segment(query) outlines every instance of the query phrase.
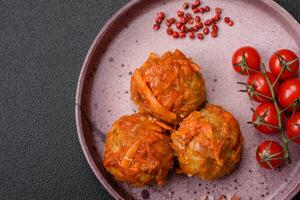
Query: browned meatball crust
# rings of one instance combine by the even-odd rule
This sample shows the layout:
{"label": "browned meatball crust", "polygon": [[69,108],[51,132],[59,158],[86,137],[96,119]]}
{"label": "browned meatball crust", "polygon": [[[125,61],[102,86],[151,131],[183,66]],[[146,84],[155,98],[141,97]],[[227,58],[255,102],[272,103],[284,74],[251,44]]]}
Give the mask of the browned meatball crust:
{"label": "browned meatball crust", "polygon": [[230,173],[236,165],[240,161],[243,138],[239,126],[238,121],[234,118],[232,114],[225,110],[221,107],[213,105],[207,105],[203,110],[193,112],[180,123],[179,129],[171,134],[172,146],[177,154],[180,165],[180,170],[189,176],[195,175],[203,179],[212,180],[220,178]]}
{"label": "browned meatball crust", "polygon": [[147,61],[139,68],[135,71],[131,79],[131,97],[141,112],[150,114],[170,124],[175,125],[177,124],[190,113],[200,108],[203,103],[205,102],[206,96],[205,82],[200,71],[200,67],[187,57],[180,51],[177,50],[173,52],[167,52],[160,57],[156,53],[151,53]]}
{"label": "browned meatball crust", "polygon": [[163,185],[165,183],[167,174],[173,163],[173,151],[170,145],[170,138],[164,134],[167,130],[171,130],[171,128],[157,119],[149,115],[139,113],[122,117],[114,123],[106,139],[103,166],[119,181],[126,182],[133,186],[142,186],[149,183],[155,182],[159,185]]}

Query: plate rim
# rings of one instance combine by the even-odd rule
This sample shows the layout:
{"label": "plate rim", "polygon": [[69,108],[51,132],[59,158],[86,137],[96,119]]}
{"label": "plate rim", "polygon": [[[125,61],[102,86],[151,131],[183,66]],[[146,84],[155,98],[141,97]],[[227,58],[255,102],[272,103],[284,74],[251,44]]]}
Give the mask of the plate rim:
{"label": "plate rim", "polygon": [[[79,75],[76,92],[75,101],[75,117],[77,133],[81,148],[88,163],[94,174],[103,187],[108,191],[113,198],[118,199],[124,199],[118,192],[114,190],[99,171],[88,149],[87,143],[85,139],[84,131],[82,127],[82,118],[80,105],[81,101],[82,92],[86,75],[87,70],[93,56],[98,46],[109,29],[114,23],[117,20],[130,9],[145,0],[130,0],[126,3],[116,11],[102,27],[95,38],[90,47],[84,61]],[[260,0],[261,2],[270,7],[283,17],[291,26],[295,28],[300,38],[300,25],[294,17],[286,10],[276,2],[272,0]],[[289,200],[293,198],[300,190],[300,179],[296,184],[285,196],[282,200]]]}

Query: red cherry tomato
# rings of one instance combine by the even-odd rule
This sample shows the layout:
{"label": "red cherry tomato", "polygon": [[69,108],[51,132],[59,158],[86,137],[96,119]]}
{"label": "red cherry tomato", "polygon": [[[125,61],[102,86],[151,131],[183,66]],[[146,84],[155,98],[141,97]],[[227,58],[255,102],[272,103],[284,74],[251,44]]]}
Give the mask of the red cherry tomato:
{"label": "red cherry tomato", "polygon": [[[266,102],[271,100],[268,98],[272,98],[271,91],[266,78],[265,79],[265,75],[261,73],[255,73],[251,75],[250,76],[247,82],[248,86],[248,93],[252,99],[258,102]],[[276,80],[276,79],[272,74],[268,72],[267,75],[269,79],[271,84],[273,85],[273,84]],[[274,91],[276,96],[277,95],[279,88],[279,86],[277,82],[274,86]]]}
{"label": "red cherry tomato", "polygon": [[278,94],[278,100],[281,106],[285,108],[286,108],[290,106],[294,106],[288,110],[291,110],[295,109],[299,111],[300,109],[300,79],[298,79],[294,78],[296,79],[291,79],[287,80],[281,84]]}
{"label": "red cherry tomato", "polygon": [[288,138],[296,143],[300,144],[300,112],[296,113],[290,117],[288,119],[286,123],[286,130]]}
{"label": "red cherry tomato", "polygon": [[[270,69],[273,75],[277,78],[279,75],[282,80],[286,80],[288,79],[296,76],[299,69],[299,61],[297,55],[293,52],[287,49],[281,49],[277,51],[271,56],[269,63]],[[280,74],[282,69],[285,69],[283,73],[280,75]]]}
{"label": "red cherry tomato", "polygon": [[283,149],[277,142],[273,141],[265,141],[258,146],[256,154],[256,159],[259,164],[264,168],[269,169],[274,169],[278,167],[283,164],[283,158],[284,156]]}
{"label": "red cherry tomato", "polygon": [[258,71],[260,67],[261,60],[260,56],[258,52],[255,48],[249,46],[246,46],[242,47],[235,52],[232,57],[232,65],[235,70],[236,71],[241,74],[243,75],[247,75],[252,73],[254,72],[250,70],[254,70]]}
{"label": "red cherry tomato", "polygon": [[[265,102],[261,104],[256,108],[255,113],[253,113],[252,120],[254,127],[262,133],[266,134],[270,134],[278,132],[278,123],[279,121],[277,115],[276,109],[274,104],[270,102]],[[284,116],[283,112],[281,115],[281,120],[283,123]]]}

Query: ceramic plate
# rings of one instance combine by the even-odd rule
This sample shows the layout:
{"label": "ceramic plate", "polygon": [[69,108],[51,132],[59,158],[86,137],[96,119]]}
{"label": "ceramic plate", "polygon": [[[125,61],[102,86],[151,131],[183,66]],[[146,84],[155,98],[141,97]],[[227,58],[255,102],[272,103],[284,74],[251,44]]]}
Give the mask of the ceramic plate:
{"label": "ceramic plate", "polygon": [[[151,0],[133,0],[120,9],[107,23],[100,32],[89,50],[80,75],[77,91],[76,102],[76,120],[79,139],[86,158],[95,175],[115,199],[180,199],[197,200],[206,195],[217,198],[222,194],[231,195],[235,194],[243,199],[290,199],[300,190],[300,146],[290,144],[293,165],[286,165],[275,171],[261,169],[256,163],[255,156],[257,144],[267,138],[279,140],[279,136],[264,136],[256,132],[247,122],[251,117],[249,96],[237,92],[241,87],[235,83],[246,79],[235,73],[232,69],[230,61],[233,51],[244,45],[251,45],[258,49],[265,64],[274,50],[281,48],[288,48],[300,55],[300,26],[287,12],[274,2],[270,0],[257,0],[253,1],[243,0],[205,0],[211,8],[219,7],[223,8],[223,16],[230,16],[235,22],[234,27],[229,27],[223,23],[220,23],[219,37],[215,39],[207,38],[202,41],[185,39],[181,40],[175,40],[165,34],[165,29],[154,33],[152,26],[155,14],[160,11],[168,13],[175,13],[181,6],[184,1],[174,0]],[[208,97],[209,102],[221,105],[235,115],[239,122],[245,140],[245,144],[241,162],[237,169],[230,175],[218,181],[210,182],[175,174],[171,172],[166,185],[161,188],[154,186],[146,186],[142,188],[132,188],[124,184],[117,183],[105,170],[102,164],[105,136],[113,122],[122,115],[129,114],[136,112],[136,108],[130,99],[130,77],[134,69],[142,65],[152,51],[162,55],[162,52],[179,49],[202,66],[202,72],[206,80]]]}

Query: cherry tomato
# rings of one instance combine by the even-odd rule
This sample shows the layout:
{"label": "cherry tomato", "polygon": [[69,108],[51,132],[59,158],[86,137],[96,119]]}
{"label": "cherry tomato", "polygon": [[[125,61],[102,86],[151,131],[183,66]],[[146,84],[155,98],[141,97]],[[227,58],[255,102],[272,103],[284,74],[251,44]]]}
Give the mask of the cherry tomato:
{"label": "cherry tomato", "polygon": [[[293,52],[287,49],[281,49],[277,51],[271,56],[269,63],[270,69],[273,75],[277,78],[279,75],[282,80],[286,80],[288,79],[296,76],[299,69],[299,61],[297,55]],[[284,71],[280,76],[280,74],[282,69],[284,69]]]}
{"label": "cherry tomato", "polygon": [[274,169],[278,167],[283,164],[283,158],[284,156],[283,149],[277,142],[273,141],[264,141],[258,146],[256,154],[256,159],[259,164],[264,168],[269,169]]}
{"label": "cherry tomato", "polygon": [[288,138],[296,143],[300,144],[300,112],[296,113],[290,117],[288,119],[286,123],[286,130]]}
{"label": "cherry tomato", "polygon": [[247,75],[252,73],[254,72],[250,70],[254,70],[258,71],[260,67],[261,61],[261,60],[260,56],[258,52],[255,48],[249,46],[246,46],[242,47],[235,52],[232,57],[232,65],[236,72],[237,71],[239,73],[243,75]]}
{"label": "cherry tomato", "polygon": [[[279,121],[277,115],[276,109],[274,104],[270,102],[264,102],[257,107],[254,113],[253,112],[252,120],[254,127],[262,133],[266,134],[270,134],[278,132],[278,123]],[[284,116],[283,112],[281,115],[281,120],[283,123]]]}
{"label": "cherry tomato", "polygon": [[[260,73],[253,73],[255,74],[251,74],[247,82],[248,86],[248,93],[252,99],[258,102],[263,102],[270,101],[269,97],[270,98],[272,98],[272,96],[270,88],[264,74]],[[267,75],[269,79],[271,84],[273,85],[273,84],[276,80],[276,79],[272,74],[268,72]],[[276,96],[277,95],[279,88],[279,86],[277,82],[274,86],[274,91]]]}
{"label": "cherry tomato", "polygon": [[281,84],[278,94],[278,100],[280,104],[283,108],[292,107],[289,109],[290,111],[294,109],[299,111],[300,109],[300,79],[294,78],[295,79],[291,79],[287,80]]}

